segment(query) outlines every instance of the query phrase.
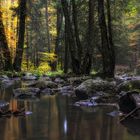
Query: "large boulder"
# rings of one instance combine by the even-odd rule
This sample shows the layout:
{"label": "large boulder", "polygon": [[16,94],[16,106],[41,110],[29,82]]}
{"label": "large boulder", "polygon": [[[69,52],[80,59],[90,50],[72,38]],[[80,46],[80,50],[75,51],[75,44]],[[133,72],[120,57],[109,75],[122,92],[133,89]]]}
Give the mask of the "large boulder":
{"label": "large boulder", "polygon": [[15,98],[21,98],[19,99],[28,98],[34,98],[38,96],[40,92],[40,89],[38,88],[18,88],[13,90],[13,95],[14,93]]}
{"label": "large boulder", "polygon": [[116,82],[114,81],[111,82],[100,79],[92,80],[94,79],[90,79],[85,81],[76,88],[75,91],[76,96],[81,99],[88,99],[86,98],[91,97],[95,95],[97,93],[95,92],[102,91],[106,93],[113,93],[115,92]]}
{"label": "large boulder", "polygon": [[127,91],[138,90],[139,92],[140,88],[140,80],[136,79],[133,80],[125,81],[117,86],[117,91],[119,92],[123,91]]}

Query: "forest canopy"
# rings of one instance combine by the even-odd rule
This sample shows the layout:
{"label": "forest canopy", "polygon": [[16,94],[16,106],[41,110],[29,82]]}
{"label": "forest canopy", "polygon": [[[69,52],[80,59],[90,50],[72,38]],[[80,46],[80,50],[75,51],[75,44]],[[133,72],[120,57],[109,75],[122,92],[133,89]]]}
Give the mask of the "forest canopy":
{"label": "forest canopy", "polygon": [[88,74],[91,72],[101,72],[107,77],[114,77],[115,69],[125,69],[128,71],[135,71],[139,72],[140,66],[139,54],[140,50],[140,23],[139,19],[140,13],[140,0],[99,0],[47,0],[1,0],[0,3],[0,69],[8,71],[38,71],[42,72],[63,70],[64,73],[72,72],[76,74]]}

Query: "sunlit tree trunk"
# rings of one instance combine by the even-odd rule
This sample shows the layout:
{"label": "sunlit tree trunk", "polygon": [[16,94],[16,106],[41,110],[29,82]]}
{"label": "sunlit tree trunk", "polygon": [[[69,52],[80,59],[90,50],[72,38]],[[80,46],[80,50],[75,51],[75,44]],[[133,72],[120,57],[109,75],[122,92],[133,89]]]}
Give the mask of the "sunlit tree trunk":
{"label": "sunlit tree trunk", "polygon": [[23,54],[24,46],[24,42],[25,28],[26,12],[26,4],[27,0],[20,0],[19,5],[19,24],[18,35],[18,39],[16,51],[16,55],[15,57],[13,66],[15,71],[21,71],[22,58]]}
{"label": "sunlit tree trunk", "polygon": [[6,70],[12,70],[12,60],[9,48],[8,49],[8,45],[6,37],[3,23],[2,18],[2,13],[0,10],[0,47],[3,49],[1,49],[3,54],[4,60],[4,70],[8,71]]}

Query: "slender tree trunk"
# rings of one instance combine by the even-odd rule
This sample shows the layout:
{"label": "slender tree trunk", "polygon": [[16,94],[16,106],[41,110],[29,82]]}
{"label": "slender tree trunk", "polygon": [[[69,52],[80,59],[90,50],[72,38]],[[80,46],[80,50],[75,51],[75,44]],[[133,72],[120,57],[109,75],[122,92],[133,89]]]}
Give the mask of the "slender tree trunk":
{"label": "slender tree trunk", "polygon": [[3,56],[2,52],[3,54],[2,49],[0,46],[0,70],[3,70],[4,68]]}
{"label": "slender tree trunk", "polygon": [[19,28],[18,41],[16,50],[16,54],[13,66],[15,71],[21,71],[22,58],[23,54],[24,47],[24,43],[25,27],[26,11],[26,4],[27,0],[20,0],[19,11]]}
{"label": "slender tree trunk", "polygon": [[72,13],[74,28],[74,33],[77,47],[79,61],[81,62],[82,52],[82,46],[79,36],[78,22],[77,17],[77,6],[75,0],[72,0],[72,10],[73,8]]}
{"label": "slender tree trunk", "polygon": [[12,70],[12,60],[9,48],[8,49],[8,45],[5,33],[4,28],[3,22],[2,19],[2,14],[0,10],[0,46],[2,49],[2,51],[4,59],[4,70],[8,71],[6,70]]}
{"label": "slender tree trunk", "polygon": [[26,28],[26,46],[27,44],[26,53],[26,60],[27,66],[27,70],[29,70],[29,32],[27,26]]}
{"label": "slender tree trunk", "polygon": [[68,65],[69,61],[68,50],[69,46],[67,34],[67,30],[66,32],[67,26],[66,28],[67,25],[65,23],[65,48],[64,61],[64,73],[67,73],[68,71]]}
{"label": "slender tree trunk", "polygon": [[105,77],[114,77],[114,70],[112,65],[115,65],[111,62],[113,61],[111,60],[113,55],[112,48],[111,44],[110,46],[110,42],[109,40],[107,27],[106,22],[104,8],[104,0],[99,0],[98,3],[98,8],[99,20],[99,24],[101,32],[101,41],[102,45],[100,46],[102,46],[101,50],[103,62],[103,73]]}
{"label": "slender tree trunk", "polygon": [[91,70],[92,64],[93,55],[94,45],[95,41],[94,43],[95,36],[94,38],[95,33],[93,32],[95,32],[94,29],[94,23],[95,7],[95,0],[89,0],[88,6],[89,4],[89,9],[88,24],[88,31],[87,38],[88,36],[87,40],[88,44],[84,58],[83,63],[82,69],[82,73],[87,74],[89,74]]}
{"label": "slender tree trunk", "polygon": [[48,10],[48,0],[46,0],[46,14],[45,12],[46,19],[46,23],[47,37],[47,42],[48,52],[52,51],[51,50],[50,45],[50,39],[49,26],[49,22],[48,17],[49,19]]}
{"label": "slender tree trunk", "polygon": [[110,45],[111,57],[112,57],[111,62],[112,63],[111,66],[112,71],[116,70],[115,69],[115,50],[113,40],[112,27],[112,20],[110,6],[110,0],[107,0],[107,10],[108,24],[108,36]]}
{"label": "slender tree trunk", "polygon": [[56,20],[57,30],[56,28],[57,32],[56,40],[55,49],[55,53],[57,57],[57,59],[54,63],[54,67],[56,71],[57,69],[57,64],[59,59],[58,56],[60,55],[59,52],[60,54],[59,49],[60,45],[61,41],[60,43],[61,39],[60,41],[61,37],[62,31],[63,15],[63,13],[62,9],[60,5],[61,4],[60,1],[58,1],[57,6],[57,22]]}

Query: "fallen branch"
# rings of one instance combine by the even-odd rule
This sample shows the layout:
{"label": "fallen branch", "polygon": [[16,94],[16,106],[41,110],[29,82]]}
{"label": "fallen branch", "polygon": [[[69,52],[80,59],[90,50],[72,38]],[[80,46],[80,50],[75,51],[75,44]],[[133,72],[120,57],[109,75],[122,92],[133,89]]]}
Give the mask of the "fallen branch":
{"label": "fallen branch", "polygon": [[121,122],[128,118],[129,117],[133,114],[138,110],[140,109],[140,107],[138,107],[136,108],[130,112],[126,115],[125,114],[125,118],[124,116],[120,121]]}

